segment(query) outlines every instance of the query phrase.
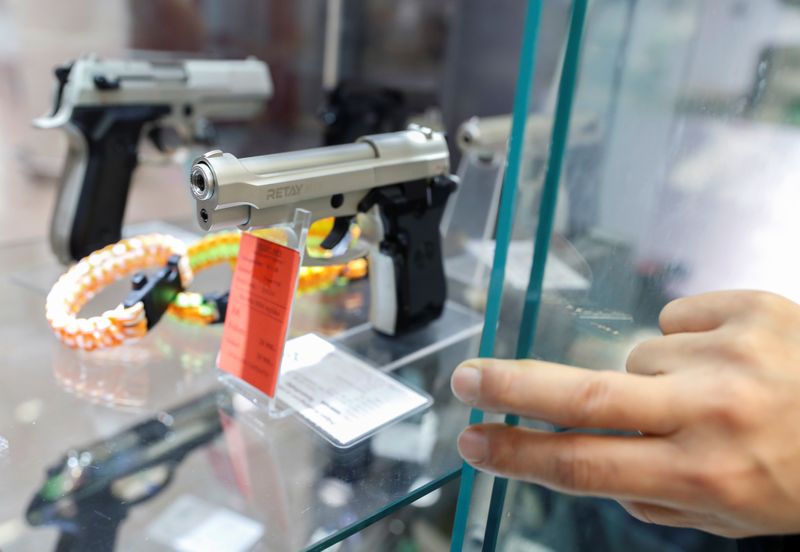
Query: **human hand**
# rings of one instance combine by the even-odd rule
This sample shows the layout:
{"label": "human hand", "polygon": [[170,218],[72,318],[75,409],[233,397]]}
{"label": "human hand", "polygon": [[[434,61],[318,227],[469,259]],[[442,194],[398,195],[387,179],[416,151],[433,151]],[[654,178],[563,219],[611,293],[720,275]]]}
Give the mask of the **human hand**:
{"label": "human hand", "polygon": [[695,528],[729,537],[800,533],[800,306],[777,295],[762,292],[734,291],[711,293],[675,300],[662,310],[659,323],[665,336],[642,342],[628,355],[627,373],[595,371],[538,361],[468,360],[458,367],[452,377],[453,392],[465,403],[490,412],[513,413],[567,427],[641,431],[641,435],[631,436],[544,432],[498,424],[481,424],[467,428],[458,439],[459,451],[466,461],[482,471],[533,482],[571,494],[616,498],[637,520],[664,525]]}

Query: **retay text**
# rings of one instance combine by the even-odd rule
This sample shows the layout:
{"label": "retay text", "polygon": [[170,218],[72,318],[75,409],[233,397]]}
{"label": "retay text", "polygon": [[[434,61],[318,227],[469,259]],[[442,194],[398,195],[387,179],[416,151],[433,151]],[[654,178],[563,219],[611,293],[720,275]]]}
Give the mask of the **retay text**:
{"label": "retay text", "polygon": [[276,200],[298,196],[302,190],[304,184],[292,184],[277,188],[270,188],[266,190],[266,200]]}

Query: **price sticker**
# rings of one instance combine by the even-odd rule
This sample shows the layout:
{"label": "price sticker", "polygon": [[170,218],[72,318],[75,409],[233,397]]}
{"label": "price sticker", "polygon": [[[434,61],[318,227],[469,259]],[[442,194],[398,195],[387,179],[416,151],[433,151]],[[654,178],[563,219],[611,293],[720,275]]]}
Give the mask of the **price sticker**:
{"label": "price sticker", "polygon": [[232,281],[219,359],[219,368],[245,381],[271,397],[275,396],[300,263],[300,253],[293,249],[246,233],[242,236],[237,263]]}

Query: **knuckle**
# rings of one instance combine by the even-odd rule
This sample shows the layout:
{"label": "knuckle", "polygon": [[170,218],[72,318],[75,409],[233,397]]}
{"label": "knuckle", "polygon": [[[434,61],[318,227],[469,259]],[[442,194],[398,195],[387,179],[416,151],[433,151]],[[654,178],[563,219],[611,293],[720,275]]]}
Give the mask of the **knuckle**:
{"label": "knuckle", "polygon": [[768,333],[761,329],[749,327],[751,328],[739,329],[732,332],[728,332],[719,339],[717,343],[718,353],[727,360],[740,365],[749,366],[759,366],[763,361],[765,350],[769,350],[769,343],[771,339]]}
{"label": "knuckle", "polygon": [[721,477],[719,467],[715,463],[709,462],[703,462],[696,465],[686,477],[687,483],[696,495],[701,496],[714,503],[719,503],[722,496],[725,492],[725,482],[724,477]]}
{"label": "knuckle", "polygon": [[752,498],[743,486],[726,483],[720,483],[717,487],[717,498],[719,503],[726,512],[733,513],[737,513],[745,511]]}
{"label": "knuckle", "polygon": [[588,425],[607,407],[609,400],[609,387],[607,380],[597,374],[593,374],[592,377],[588,377],[579,385],[573,394],[568,405],[567,411],[572,425],[579,427]]}
{"label": "knuckle", "polygon": [[710,421],[724,427],[735,428],[740,428],[757,418],[763,406],[760,388],[754,380],[738,377],[728,376],[720,379],[715,386],[713,393],[707,403],[707,415]]}
{"label": "knuckle", "polygon": [[733,460],[723,459],[709,463],[709,466],[702,468],[694,481],[698,488],[709,501],[728,512],[734,513],[744,510],[751,499],[744,483],[740,478],[742,470],[738,469]]}
{"label": "knuckle", "polygon": [[583,454],[576,441],[568,441],[552,455],[551,474],[553,484],[560,489],[569,492],[589,491],[595,487],[597,482],[603,478],[602,468],[595,462]]}
{"label": "knuckle", "polygon": [[760,480],[752,476],[758,476],[759,468],[741,457],[719,452],[709,454],[700,460],[696,459],[690,463],[682,462],[684,468],[675,474],[687,485],[689,496],[694,496],[692,500],[698,504],[703,504],[730,513],[738,513],[745,512],[753,502],[754,481]]}

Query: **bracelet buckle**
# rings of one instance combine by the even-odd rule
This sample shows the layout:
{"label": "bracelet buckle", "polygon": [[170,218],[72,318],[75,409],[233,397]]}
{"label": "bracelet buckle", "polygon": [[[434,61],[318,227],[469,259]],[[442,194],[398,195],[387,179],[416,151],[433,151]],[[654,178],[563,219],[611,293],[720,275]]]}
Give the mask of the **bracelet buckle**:
{"label": "bracelet buckle", "polygon": [[143,272],[136,273],[132,279],[132,289],[122,304],[127,308],[131,307],[139,302],[143,302],[148,331],[152,328],[160,319],[179,292],[183,291],[184,287],[182,283],[178,267],[180,260],[180,255],[171,255],[168,260],[165,267],[157,273],[154,277],[150,278]]}
{"label": "bracelet buckle", "polygon": [[212,324],[220,323],[224,323],[226,316],[229,297],[229,291],[219,293],[213,293],[205,294],[203,297],[204,302],[213,306],[216,310],[217,315],[215,320],[213,320]]}

